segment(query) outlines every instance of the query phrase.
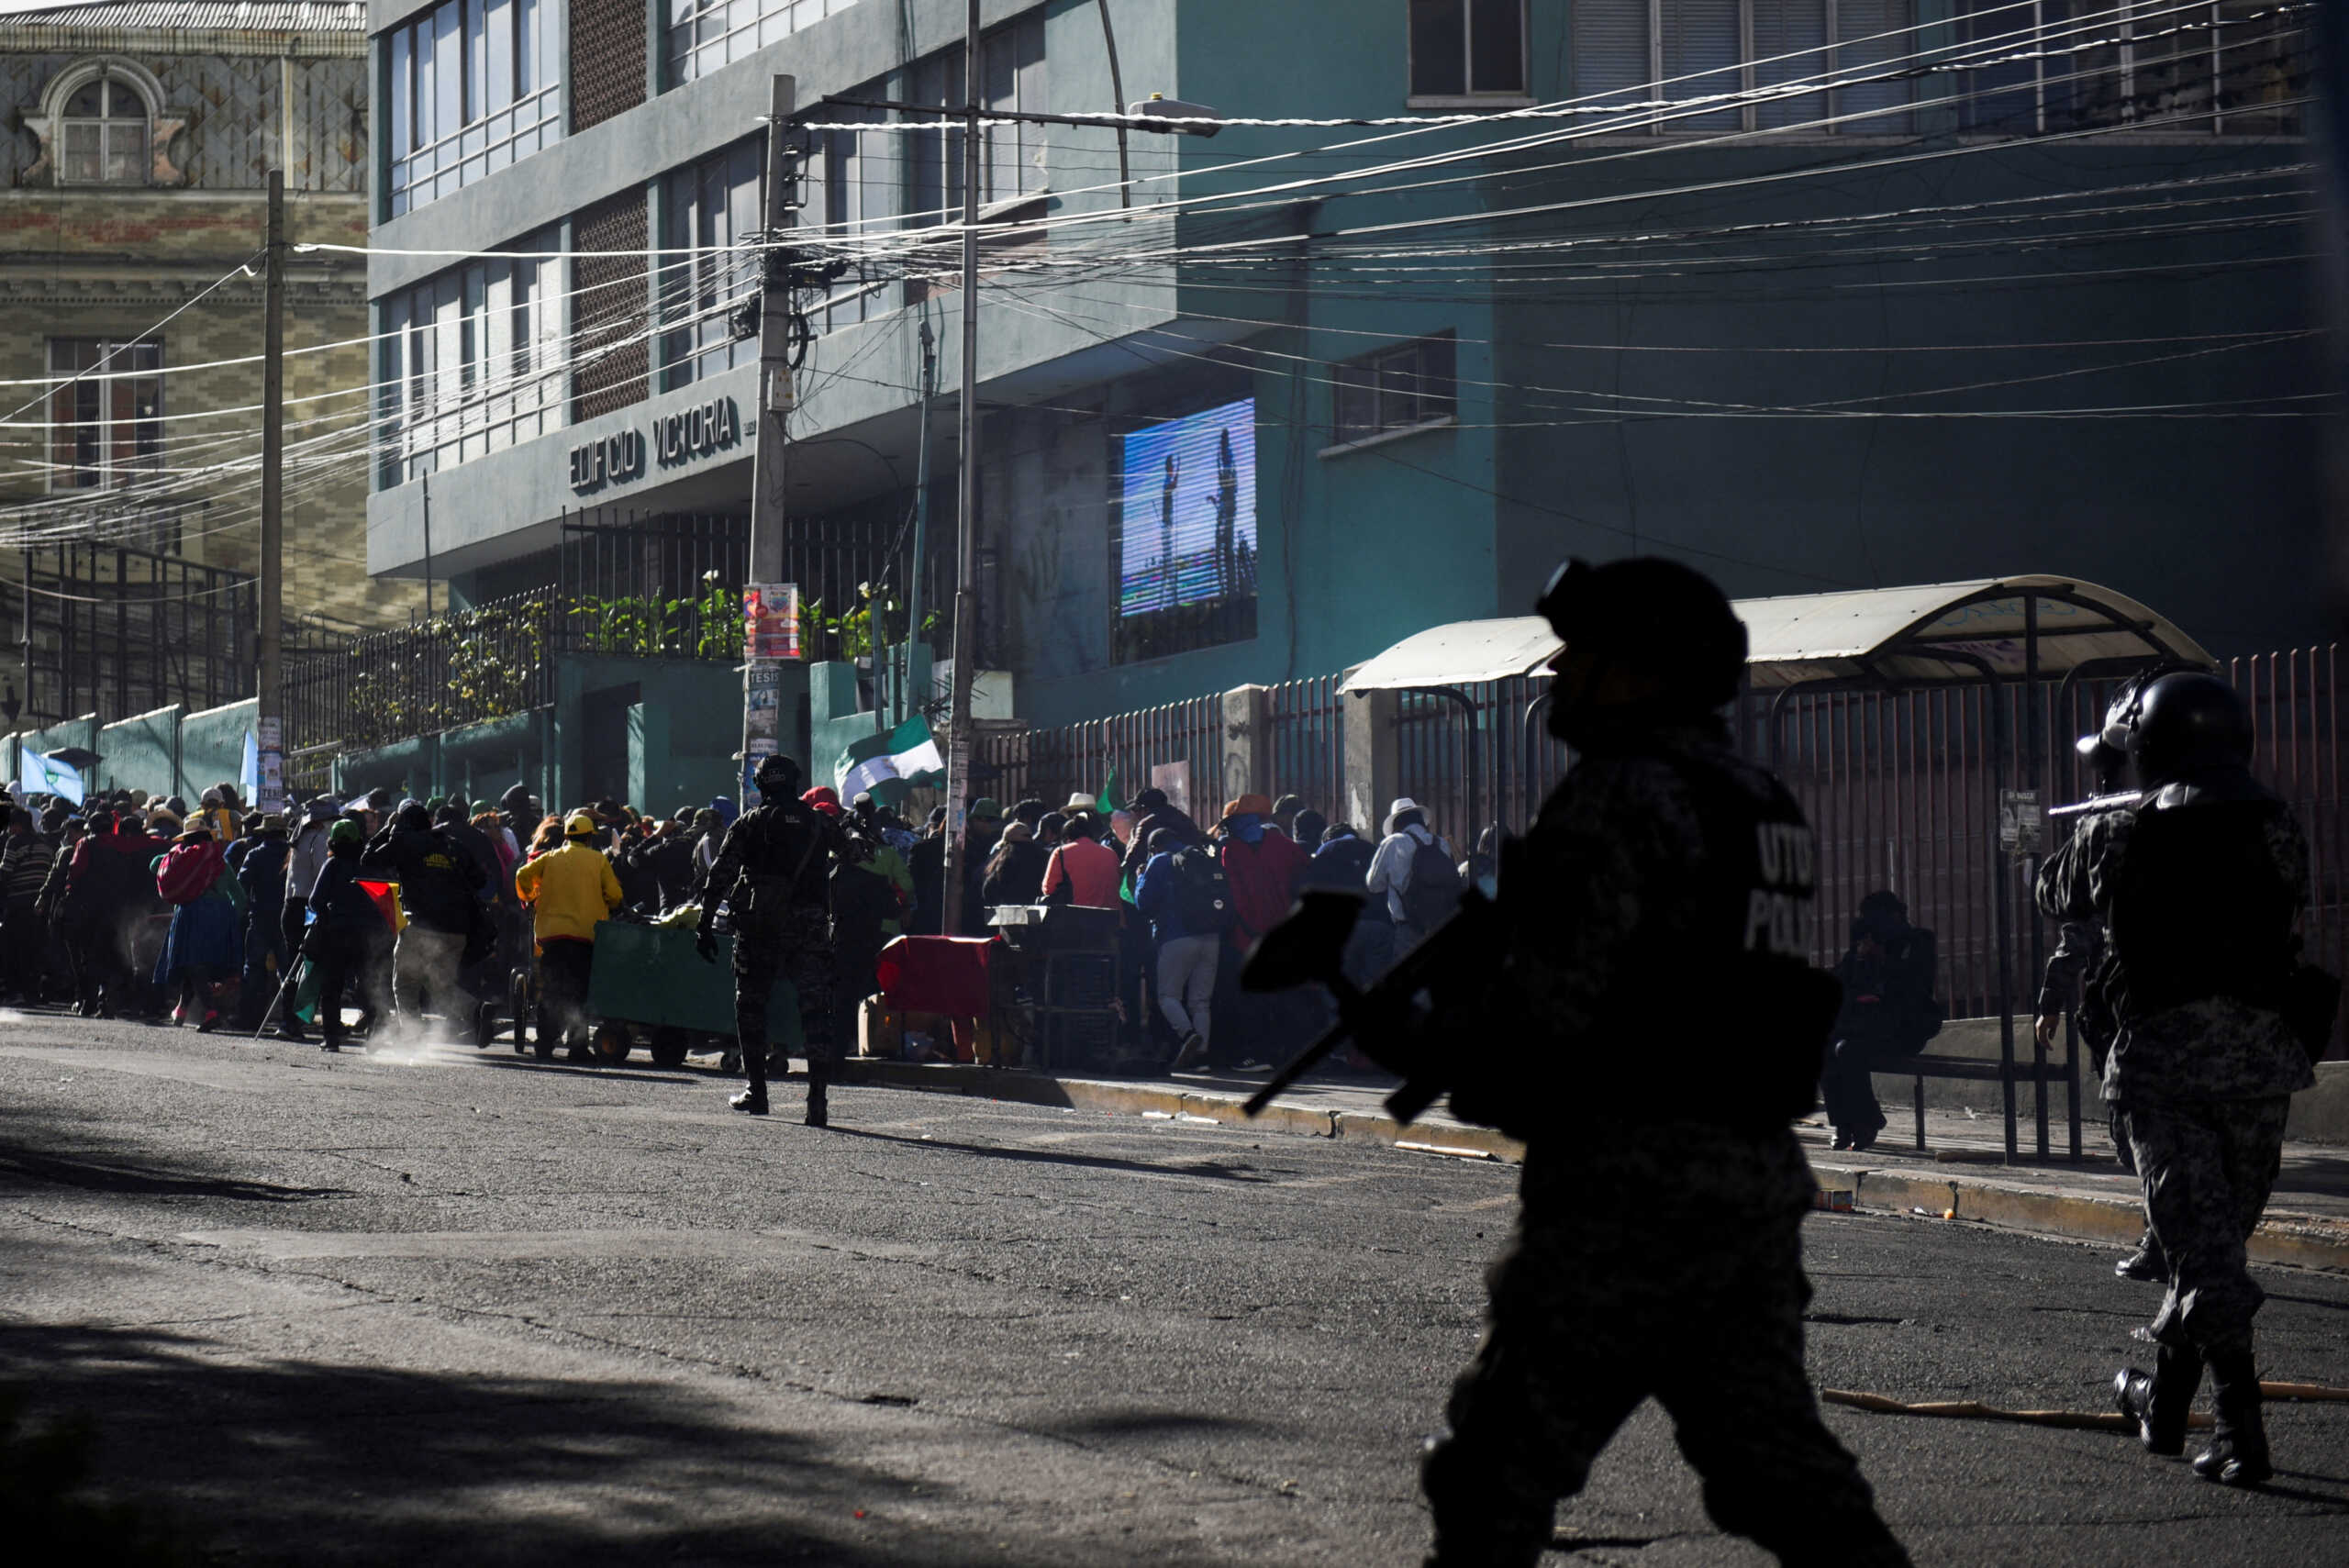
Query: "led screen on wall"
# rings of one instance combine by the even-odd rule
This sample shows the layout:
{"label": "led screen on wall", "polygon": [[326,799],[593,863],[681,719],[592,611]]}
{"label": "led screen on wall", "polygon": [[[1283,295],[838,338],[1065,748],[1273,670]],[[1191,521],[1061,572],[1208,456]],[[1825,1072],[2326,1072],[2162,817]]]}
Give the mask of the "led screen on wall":
{"label": "led screen on wall", "polygon": [[1256,590],[1255,440],[1254,399],[1245,398],[1136,431],[1122,438],[1119,615],[1123,618],[1252,596]]}

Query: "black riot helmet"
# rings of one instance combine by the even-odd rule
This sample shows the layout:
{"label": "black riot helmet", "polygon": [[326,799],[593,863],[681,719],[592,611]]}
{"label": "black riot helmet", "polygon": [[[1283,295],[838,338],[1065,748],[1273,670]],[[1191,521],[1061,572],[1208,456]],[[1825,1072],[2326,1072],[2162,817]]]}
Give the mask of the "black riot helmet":
{"label": "black riot helmet", "polygon": [[2143,684],[2117,722],[2107,725],[2104,740],[2126,749],[2144,787],[2156,788],[2199,775],[2247,769],[2254,740],[2248,709],[2230,684],[2206,671],[2189,670],[2167,673]]}
{"label": "black riot helmet", "polygon": [[777,752],[762,757],[753,775],[753,784],[763,798],[772,802],[797,795],[801,775],[800,766],[792,759]]}
{"label": "black riot helmet", "polygon": [[[1660,557],[1635,557],[1594,565],[1572,559],[1556,572],[1536,606],[1571,651],[1595,652],[1602,662],[1634,666],[1662,681],[1663,695],[1617,717],[1621,724],[1709,714],[1736,697],[1747,653],[1747,633],[1722,592],[1707,576],[1679,562]],[[1571,741],[1592,717],[1576,695],[1561,692],[1552,706],[1551,728]]]}

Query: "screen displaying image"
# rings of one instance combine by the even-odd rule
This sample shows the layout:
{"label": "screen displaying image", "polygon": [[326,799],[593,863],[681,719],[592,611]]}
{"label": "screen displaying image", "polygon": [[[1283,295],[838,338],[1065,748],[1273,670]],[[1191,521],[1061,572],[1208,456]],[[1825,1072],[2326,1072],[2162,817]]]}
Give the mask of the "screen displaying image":
{"label": "screen displaying image", "polygon": [[1252,396],[1161,424],[1123,437],[1120,468],[1121,527],[1119,610],[1120,617],[1143,616],[1177,607],[1252,596],[1256,590],[1255,443],[1254,402]]}

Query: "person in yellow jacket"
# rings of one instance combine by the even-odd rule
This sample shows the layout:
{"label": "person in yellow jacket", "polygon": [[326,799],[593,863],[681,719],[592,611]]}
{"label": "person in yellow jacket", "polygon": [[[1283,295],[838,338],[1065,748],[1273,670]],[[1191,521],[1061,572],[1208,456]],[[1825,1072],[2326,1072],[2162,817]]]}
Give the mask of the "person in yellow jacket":
{"label": "person in yellow jacket", "polygon": [[586,1008],[596,925],[619,906],[623,892],[608,859],[594,846],[599,828],[591,814],[579,810],[567,817],[561,848],[519,865],[514,873],[516,893],[531,909],[540,960],[540,1022],[537,1053],[551,1057],[557,1040],[568,1045],[570,1061],[588,1062]]}

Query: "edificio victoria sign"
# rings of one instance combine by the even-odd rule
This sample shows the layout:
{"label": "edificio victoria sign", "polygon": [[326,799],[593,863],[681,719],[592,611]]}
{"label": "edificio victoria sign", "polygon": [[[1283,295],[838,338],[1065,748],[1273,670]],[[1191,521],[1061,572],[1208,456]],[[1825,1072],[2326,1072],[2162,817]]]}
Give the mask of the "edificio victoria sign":
{"label": "edificio victoria sign", "polygon": [[625,429],[569,450],[569,482],[573,491],[584,493],[644,477],[649,457],[663,469],[678,466],[739,445],[742,439],[740,422],[734,399],[724,396],[682,410],[654,417],[646,429]]}

